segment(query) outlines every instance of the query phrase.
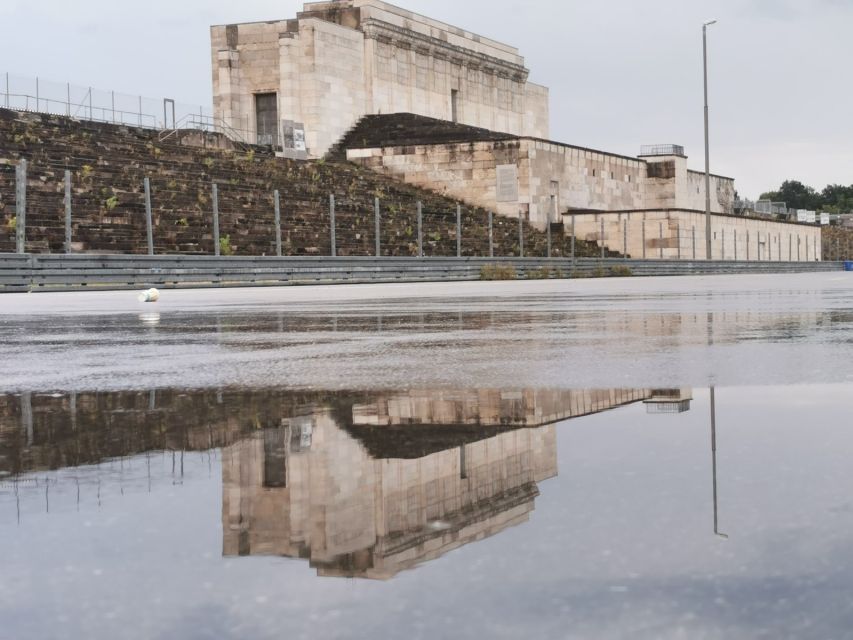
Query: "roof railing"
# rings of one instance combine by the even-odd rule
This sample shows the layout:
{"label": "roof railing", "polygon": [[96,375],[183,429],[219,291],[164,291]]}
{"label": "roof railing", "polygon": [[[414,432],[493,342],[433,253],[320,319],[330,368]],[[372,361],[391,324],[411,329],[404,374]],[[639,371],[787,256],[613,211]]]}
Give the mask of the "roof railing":
{"label": "roof railing", "polygon": [[680,145],[670,144],[660,144],[658,145],[645,145],[641,146],[640,157],[647,156],[661,156],[672,155],[685,156],[684,147]]}

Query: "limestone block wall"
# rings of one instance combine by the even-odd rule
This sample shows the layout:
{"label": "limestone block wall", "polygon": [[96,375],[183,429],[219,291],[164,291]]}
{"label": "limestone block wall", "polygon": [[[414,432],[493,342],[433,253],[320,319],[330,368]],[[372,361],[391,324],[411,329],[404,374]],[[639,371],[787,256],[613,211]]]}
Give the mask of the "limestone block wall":
{"label": "limestone block wall", "polygon": [[[711,174],[710,179],[711,211],[715,213],[734,213],[735,190],[733,179]],[[676,205],[680,208],[705,210],[705,176],[703,172],[692,171],[688,170],[687,175],[687,201]]]}
{"label": "limestone block wall", "polygon": [[[704,209],[704,174],[688,171],[686,156],[635,158],[537,139],[513,137],[496,139],[477,130],[470,130],[471,141],[459,142],[465,132],[445,126],[439,120],[423,122],[404,114],[395,114],[360,125],[343,142],[348,160],[415,185],[432,189],[509,217],[522,216],[537,228],[544,229],[546,224],[560,220],[560,214],[568,210],[625,211],[639,210]],[[734,182],[730,178],[711,176],[712,213],[731,213],[734,201]],[[499,175],[509,166],[516,175],[511,186]],[[394,133],[398,130],[410,131],[412,143],[406,144],[405,135]],[[428,141],[430,130],[434,131],[435,142]]]}
{"label": "limestone block wall", "polygon": [[211,32],[215,115],[237,130],[256,131],[254,93],[277,93],[279,120],[304,124],[309,155],[320,158],[363,114],[411,112],[514,134],[547,137],[549,132],[548,88],[527,83],[528,71],[517,49],[375,0],[351,0],[335,3],[309,3],[295,20],[213,26]]}
{"label": "limestone block wall", "polygon": [[[573,227],[579,239],[597,243],[635,258],[686,259],[706,259],[705,213],[700,211],[674,210],[652,210],[599,213],[566,213],[562,216],[568,231]],[[819,226],[737,216],[714,214],[712,218],[712,259],[720,260],[779,261],[818,261],[822,259],[821,230]]]}
{"label": "limestone block wall", "polygon": [[471,203],[482,203],[499,215],[517,218],[521,209],[522,189],[528,185],[522,182],[529,173],[522,170],[518,171],[518,200],[499,202],[497,192],[497,165],[528,166],[526,152],[518,139],[500,142],[482,142],[455,144],[427,145],[366,149],[351,149],[347,151],[347,159],[377,172],[394,177],[412,185],[432,189],[449,197]]}
{"label": "limestone block wall", "polygon": [[[522,145],[528,160],[526,170],[529,187],[521,197],[528,202],[530,219],[540,225],[549,220],[556,221],[562,211],[573,208],[615,210],[638,208],[644,207],[644,193],[645,163],[639,159],[537,140],[523,140]],[[557,197],[552,205],[552,195]]]}
{"label": "limestone block wall", "polygon": [[[301,112],[292,114],[280,110],[280,117],[297,121],[304,122],[307,147],[310,155],[320,156],[352,126],[367,110],[364,76],[364,38],[361,32],[318,19],[299,20],[299,34],[300,48],[290,50],[299,54],[300,83],[298,87]],[[280,94],[288,100],[294,100],[291,85],[281,85]]]}
{"label": "limestone block wall", "polygon": [[[211,27],[212,75],[214,115],[242,134],[246,134],[247,142],[255,142],[251,139],[256,132],[254,95],[258,93],[278,93],[281,80],[281,59],[279,42],[280,34],[287,30],[287,21],[275,21],[251,23],[240,25],[223,25]],[[284,105],[279,103],[279,114]]]}
{"label": "limestone block wall", "polygon": [[[412,184],[433,189],[452,197],[492,210],[501,215],[516,217],[521,215],[540,230],[550,221],[557,222],[559,217],[556,212],[572,208],[615,210],[644,207],[645,163],[640,160],[534,139],[521,139],[432,145],[426,144],[367,149],[349,149],[346,156],[349,160]],[[498,193],[498,167],[516,166],[517,180],[515,192],[509,199]]]}
{"label": "limestone block wall", "polygon": [[548,139],[550,135],[550,101],[548,88],[528,81],[525,87],[525,97],[524,101],[525,109],[525,122],[521,135],[544,139]]}

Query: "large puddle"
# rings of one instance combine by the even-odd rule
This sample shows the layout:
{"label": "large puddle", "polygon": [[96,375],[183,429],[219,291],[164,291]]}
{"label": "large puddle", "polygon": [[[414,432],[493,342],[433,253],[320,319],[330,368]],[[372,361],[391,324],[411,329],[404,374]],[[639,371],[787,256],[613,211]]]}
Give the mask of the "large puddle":
{"label": "large puddle", "polygon": [[853,629],[853,430],[851,286],[770,279],[768,290],[737,289],[732,277],[721,292],[691,291],[691,279],[679,279],[680,291],[606,298],[595,295],[470,299],[411,300],[408,308],[397,296],[359,312],[357,302],[289,308],[144,309],[132,312],[0,314],[0,637],[18,640],[50,638],[843,638]]}

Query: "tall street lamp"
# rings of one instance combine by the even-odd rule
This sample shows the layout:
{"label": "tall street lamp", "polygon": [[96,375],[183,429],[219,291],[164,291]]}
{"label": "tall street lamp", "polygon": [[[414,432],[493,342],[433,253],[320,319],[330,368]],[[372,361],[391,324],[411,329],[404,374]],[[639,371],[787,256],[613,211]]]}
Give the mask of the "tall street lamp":
{"label": "tall street lamp", "polygon": [[707,48],[707,27],[718,22],[714,19],[704,23],[702,28],[703,40],[703,60],[704,82],[704,129],[705,151],[705,194],[706,230],[706,259],[711,261],[712,255],[711,218],[710,197],[709,138],[709,119],[708,96]]}

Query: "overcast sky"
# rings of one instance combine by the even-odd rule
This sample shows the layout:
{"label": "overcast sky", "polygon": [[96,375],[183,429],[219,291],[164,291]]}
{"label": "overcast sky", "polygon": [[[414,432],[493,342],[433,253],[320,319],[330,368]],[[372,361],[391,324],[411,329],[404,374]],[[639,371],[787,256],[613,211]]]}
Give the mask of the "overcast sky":
{"label": "overcast sky", "polygon": [[[636,156],[641,144],[672,143],[685,145],[691,168],[703,169],[701,23],[715,17],[720,22],[710,28],[711,171],[735,177],[740,195],[752,198],[792,177],[821,189],[827,183],[853,184],[853,86],[850,68],[853,56],[853,0],[600,0],[596,2],[527,0],[398,0],[401,6],[517,46],[531,71],[531,80],[551,87],[551,137],[559,141]],[[209,24],[293,17],[303,3],[292,0],[154,0],[131,2],[115,0],[0,0],[0,70],[159,98],[165,95],[186,103],[211,103]]]}

